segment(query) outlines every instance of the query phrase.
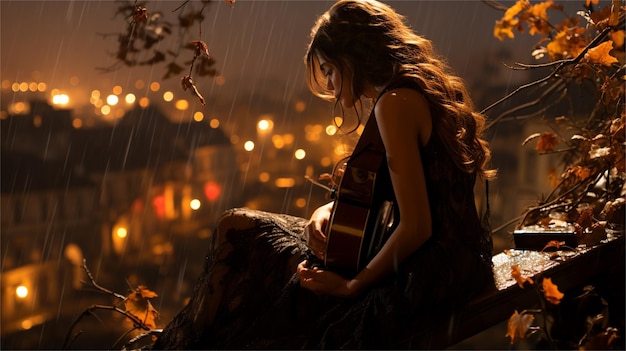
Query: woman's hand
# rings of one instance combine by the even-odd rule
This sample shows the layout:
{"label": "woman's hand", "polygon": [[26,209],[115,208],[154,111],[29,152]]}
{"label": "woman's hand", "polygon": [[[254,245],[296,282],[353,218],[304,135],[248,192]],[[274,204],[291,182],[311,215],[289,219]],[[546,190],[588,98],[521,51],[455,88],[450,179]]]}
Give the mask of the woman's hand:
{"label": "woman's hand", "polygon": [[316,267],[310,267],[309,262],[305,260],[298,265],[297,271],[300,278],[300,285],[305,288],[317,294],[329,295],[339,297],[352,297],[357,295],[357,290],[353,280],[348,280],[339,275],[339,274]]}
{"label": "woman's hand", "polygon": [[324,232],[328,223],[333,204],[332,202],[316,209],[312,215],[304,230],[305,238],[306,236],[307,245],[317,257],[324,260],[326,249],[326,236]]}

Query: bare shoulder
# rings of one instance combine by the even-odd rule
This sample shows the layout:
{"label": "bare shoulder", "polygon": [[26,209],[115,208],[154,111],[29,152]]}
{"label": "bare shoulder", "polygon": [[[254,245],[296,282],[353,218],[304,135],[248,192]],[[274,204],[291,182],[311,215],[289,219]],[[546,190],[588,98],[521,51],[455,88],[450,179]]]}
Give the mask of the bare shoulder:
{"label": "bare shoulder", "polygon": [[422,93],[414,89],[406,88],[396,88],[385,92],[379,99],[375,107],[375,114],[379,125],[383,125],[398,128],[406,128],[417,133],[423,146],[430,137],[432,126],[432,122],[428,100]]}

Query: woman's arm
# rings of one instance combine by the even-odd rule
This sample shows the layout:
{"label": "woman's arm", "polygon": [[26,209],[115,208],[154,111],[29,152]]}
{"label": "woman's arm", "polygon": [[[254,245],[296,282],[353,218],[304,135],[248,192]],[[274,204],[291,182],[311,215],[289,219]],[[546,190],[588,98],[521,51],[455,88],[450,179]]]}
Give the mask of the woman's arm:
{"label": "woman's arm", "polygon": [[386,149],[390,174],[400,215],[400,222],[393,233],[379,252],[370,262],[347,286],[351,295],[357,295],[396,269],[398,265],[428,240],[432,234],[431,217],[424,171],[420,150],[429,140],[432,129],[432,122],[428,102],[422,94],[414,90],[405,88],[389,91],[382,96],[376,105],[375,112],[381,136]]}
{"label": "woman's arm", "polygon": [[423,166],[420,153],[420,149],[428,140],[432,131],[432,123],[428,103],[423,95],[413,89],[396,89],[384,94],[376,104],[375,113],[382,139],[386,149],[389,169],[400,214],[400,222],[393,233],[379,252],[366,267],[353,280],[346,280],[331,272],[308,267],[306,262],[301,263],[298,268],[303,286],[317,292],[339,296],[356,296],[396,269],[398,265],[421,246],[431,235],[431,217]]}
{"label": "woman's arm", "polygon": [[327,238],[325,233],[333,206],[334,202],[330,202],[317,208],[313,213],[305,228],[305,235],[308,247],[312,250],[315,255],[321,259],[324,259]]}

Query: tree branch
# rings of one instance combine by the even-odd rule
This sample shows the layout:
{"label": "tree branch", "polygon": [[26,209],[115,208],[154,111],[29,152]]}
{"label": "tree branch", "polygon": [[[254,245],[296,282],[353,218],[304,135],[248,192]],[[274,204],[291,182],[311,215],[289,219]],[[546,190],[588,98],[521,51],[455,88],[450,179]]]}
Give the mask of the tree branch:
{"label": "tree branch", "polygon": [[557,75],[564,67],[578,63],[583,59],[588,50],[596,46],[612,29],[612,27],[608,27],[603,30],[574,58],[557,61],[558,65],[550,74],[540,79],[520,86],[512,92],[503,97],[481,111],[482,115],[483,114],[522,91],[531,87],[544,83],[557,76]]}

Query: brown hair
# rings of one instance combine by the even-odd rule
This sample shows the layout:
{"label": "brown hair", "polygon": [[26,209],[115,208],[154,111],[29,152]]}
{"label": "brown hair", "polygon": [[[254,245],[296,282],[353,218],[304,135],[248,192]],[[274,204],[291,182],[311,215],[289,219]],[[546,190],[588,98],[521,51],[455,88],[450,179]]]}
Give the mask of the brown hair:
{"label": "brown hair", "polygon": [[373,0],[340,0],[318,19],[311,31],[311,38],[305,58],[307,73],[306,78],[308,87],[314,95],[329,100],[335,97],[326,88],[326,79],[320,70],[317,54],[335,65],[340,72],[348,69],[352,71],[351,89],[354,97],[362,96],[366,85],[385,87],[398,79],[410,79],[418,84],[430,104],[434,129],[459,168],[466,172],[474,172],[489,177],[495,175],[494,171],[485,169],[491,154],[487,142],[481,138],[486,118],[475,111],[463,81],[452,73],[446,62],[438,57],[430,41],[416,34],[405,22],[405,18],[387,5]]}

